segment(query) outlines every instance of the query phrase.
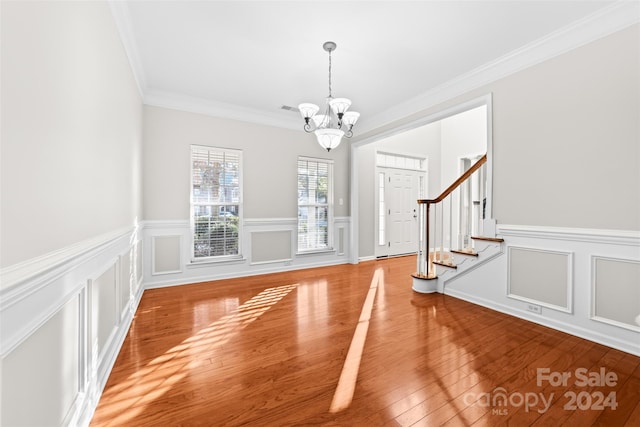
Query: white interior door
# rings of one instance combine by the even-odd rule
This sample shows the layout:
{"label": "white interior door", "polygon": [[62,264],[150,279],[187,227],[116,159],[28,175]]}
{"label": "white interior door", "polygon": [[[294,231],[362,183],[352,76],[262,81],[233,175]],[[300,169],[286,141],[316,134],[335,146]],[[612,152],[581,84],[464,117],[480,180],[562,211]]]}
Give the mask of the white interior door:
{"label": "white interior door", "polygon": [[388,226],[387,241],[387,255],[392,256],[417,252],[418,247],[417,201],[420,197],[421,191],[421,179],[425,176],[422,172],[410,170],[389,169],[385,199],[387,200],[387,222]]}

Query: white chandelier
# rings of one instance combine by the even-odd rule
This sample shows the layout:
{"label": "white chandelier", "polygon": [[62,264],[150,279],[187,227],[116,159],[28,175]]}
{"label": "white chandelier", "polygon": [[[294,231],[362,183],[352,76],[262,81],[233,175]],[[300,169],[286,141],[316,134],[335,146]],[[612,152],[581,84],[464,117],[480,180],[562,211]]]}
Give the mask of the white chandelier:
{"label": "white chandelier", "polygon": [[329,53],[329,94],[326,100],[326,106],[324,114],[315,115],[320,109],[317,105],[309,103],[303,103],[298,106],[300,112],[305,121],[304,130],[309,133],[313,132],[316,136],[319,144],[328,151],[337,147],[340,143],[343,136],[349,138],[353,135],[352,130],[361,113],[347,111],[351,104],[350,100],[346,98],[333,98],[331,88],[331,53],[337,46],[335,42],[328,41],[323,44],[323,49]]}

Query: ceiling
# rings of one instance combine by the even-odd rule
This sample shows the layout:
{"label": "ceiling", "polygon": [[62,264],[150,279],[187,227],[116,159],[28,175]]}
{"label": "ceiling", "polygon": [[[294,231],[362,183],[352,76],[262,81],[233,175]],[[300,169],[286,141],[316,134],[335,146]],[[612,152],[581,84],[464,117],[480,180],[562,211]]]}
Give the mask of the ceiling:
{"label": "ceiling", "polygon": [[370,129],[429,106],[444,96],[450,96],[540,61],[585,42],[581,39],[566,41],[569,35],[591,28],[587,38],[599,37],[620,27],[620,23],[611,24],[613,14],[620,20],[620,2],[606,1],[272,1],[112,1],[111,6],[145,103],[290,128],[301,128],[302,121],[297,112],[283,110],[281,106],[296,106],[303,101],[322,105],[328,93],[328,56],[321,46],[328,40],[336,42],[338,47],[332,55],[332,88],[334,97],[347,97],[353,101],[351,109],[363,114],[356,128]]}

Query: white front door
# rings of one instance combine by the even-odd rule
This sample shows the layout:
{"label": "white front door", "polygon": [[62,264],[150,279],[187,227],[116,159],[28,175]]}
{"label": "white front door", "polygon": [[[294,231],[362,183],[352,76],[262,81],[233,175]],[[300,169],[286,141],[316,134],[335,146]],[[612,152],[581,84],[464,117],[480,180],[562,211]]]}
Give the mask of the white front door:
{"label": "white front door", "polygon": [[420,197],[424,173],[419,171],[394,169],[386,168],[386,174],[384,194],[386,212],[378,212],[384,215],[379,215],[380,221],[386,221],[386,248],[382,245],[376,256],[393,256],[417,252],[418,246],[418,240],[417,201]]}

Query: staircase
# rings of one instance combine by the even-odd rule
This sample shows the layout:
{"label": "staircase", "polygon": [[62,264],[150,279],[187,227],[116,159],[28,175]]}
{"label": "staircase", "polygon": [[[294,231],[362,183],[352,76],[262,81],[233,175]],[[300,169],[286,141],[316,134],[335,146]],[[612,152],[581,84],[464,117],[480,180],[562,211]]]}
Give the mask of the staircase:
{"label": "staircase", "polygon": [[413,275],[413,290],[420,293],[444,292],[446,282],[474,269],[501,254],[503,239],[495,237],[495,222],[484,217],[484,203],[486,199],[486,153],[435,199],[418,199],[419,241],[417,271]]}

